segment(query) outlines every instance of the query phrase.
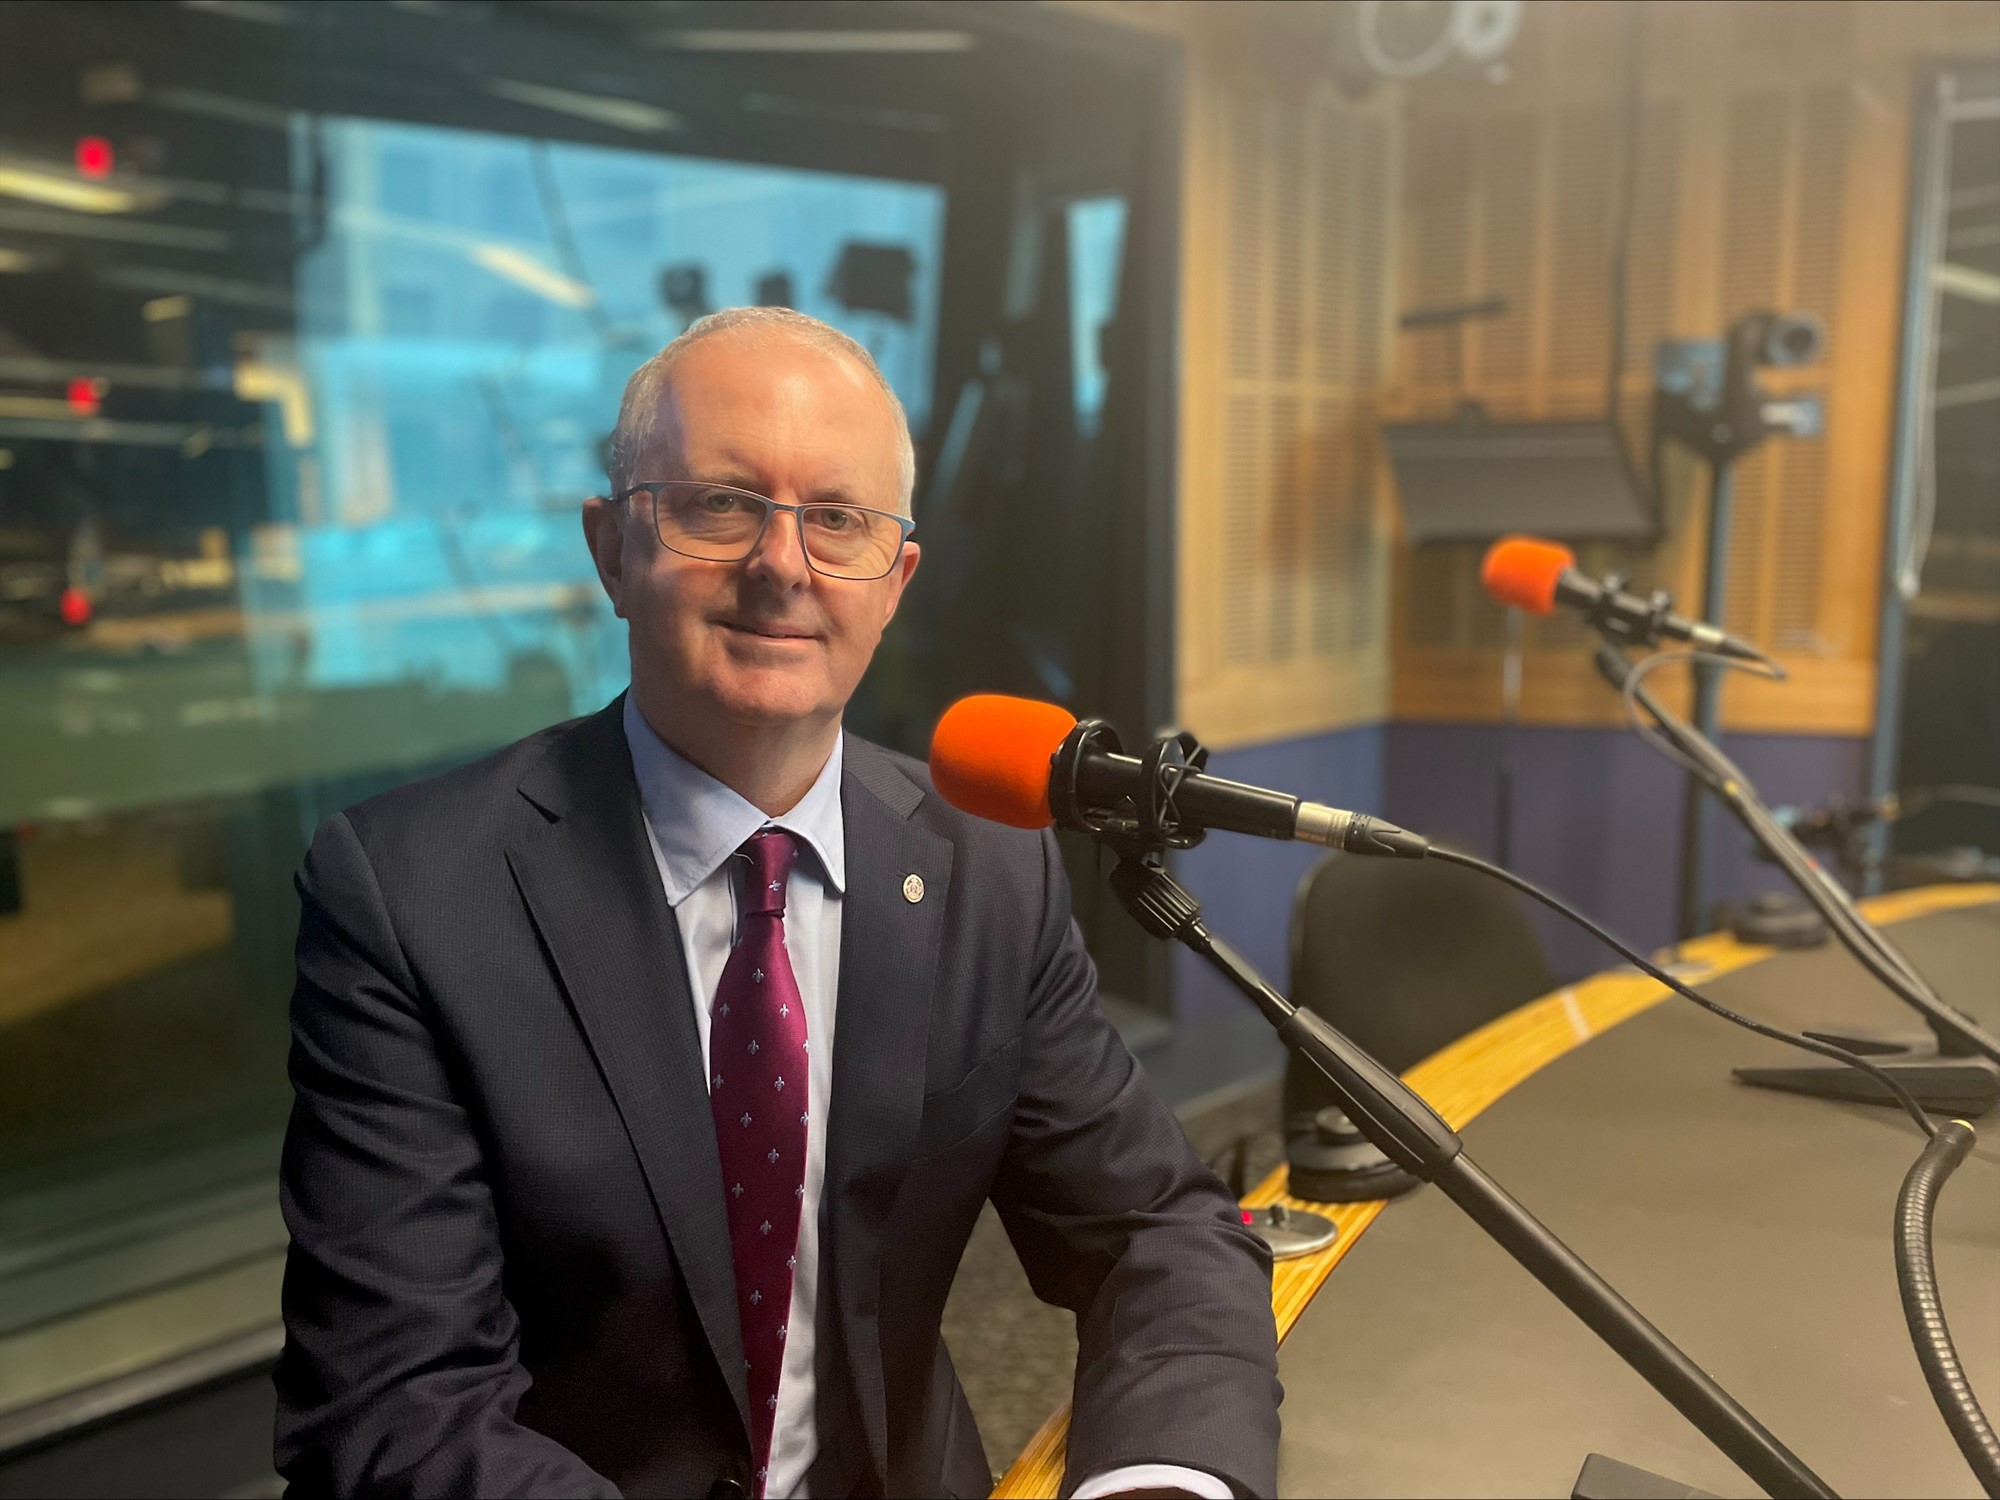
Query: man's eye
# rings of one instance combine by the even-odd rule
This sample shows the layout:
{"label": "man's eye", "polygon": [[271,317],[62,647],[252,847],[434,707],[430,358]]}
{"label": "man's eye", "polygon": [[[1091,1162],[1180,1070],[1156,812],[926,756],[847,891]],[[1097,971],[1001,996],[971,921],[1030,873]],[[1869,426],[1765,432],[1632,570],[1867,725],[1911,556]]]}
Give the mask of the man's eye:
{"label": "man's eye", "polygon": [[854,529],[861,525],[861,517],[853,511],[829,508],[820,508],[812,512],[815,521],[821,528],[833,531],[844,531]]}
{"label": "man's eye", "polygon": [[742,498],[726,491],[710,491],[699,496],[696,503],[699,508],[711,514],[726,514],[741,508],[743,504]]}

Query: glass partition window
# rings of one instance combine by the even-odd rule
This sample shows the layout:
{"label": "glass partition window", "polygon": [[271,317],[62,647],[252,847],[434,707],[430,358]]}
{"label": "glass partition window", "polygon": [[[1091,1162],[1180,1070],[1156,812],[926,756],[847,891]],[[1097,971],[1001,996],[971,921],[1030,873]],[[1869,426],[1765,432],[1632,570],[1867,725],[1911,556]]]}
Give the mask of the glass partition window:
{"label": "glass partition window", "polygon": [[603,704],[625,684],[624,634],[604,603],[580,535],[579,500],[604,488],[605,445],[627,375],[698,315],[726,305],[781,302],[834,321],[873,350],[921,433],[929,415],[944,202],[938,187],[365,118],[299,114],[164,89],[112,119],[106,162],[52,137],[32,101],[0,97],[0,1336],[283,1245],[270,1184],[289,1094],[284,1059],[297,903],[289,879],[318,821],[357,799]]}
{"label": "glass partition window", "polygon": [[1919,294],[1921,343],[1910,373],[1902,442],[1911,452],[1906,518],[1893,564],[1900,593],[1889,602],[1903,613],[1898,712],[1880,729],[1896,747],[1894,784],[1903,816],[1891,828],[1886,876],[1894,886],[2000,877],[2000,635],[2000,66],[1966,64],[1941,70],[1931,82],[1933,116],[1918,123],[1928,154],[1921,252],[1907,270]]}
{"label": "glass partition window", "polygon": [[1116,312],[1127,206],[1123,197],[1102,196],[1074,200],[1067,205],[1068,256],[1074,399],[1079,430],[1085,437],[1096,434],[1108,381],[1106,335]]}

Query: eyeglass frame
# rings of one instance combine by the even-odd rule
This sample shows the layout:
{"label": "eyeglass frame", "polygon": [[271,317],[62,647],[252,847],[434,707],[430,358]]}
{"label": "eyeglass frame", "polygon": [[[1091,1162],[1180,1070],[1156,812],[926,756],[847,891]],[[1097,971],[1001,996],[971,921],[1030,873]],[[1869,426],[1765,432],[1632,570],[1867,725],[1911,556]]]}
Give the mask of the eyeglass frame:
{"label": "eyeglass frame", "polygon": [[[872,582],[890,576],[915,532],[914,519],[871,507],[838,501],[818,501],[787,505],[739,486],[695,479],[672,479],[637,483],[613,494],[613,500],[621,505],[640,492],[648,495],[653,507],[654,534],[666,550],[692,560],[729,565],[744,562],[756,554],[776,513],[790,513],[799,527],[801,552],[812,572],[838,582]],[[766,507],[759,529],[742,555],[734,558],[711,558],[683,551],[667,542],[661,531],[658,514],[659,490],[671,485],[687,485],[722,491],[755,499]],[[844,509],[881,517],[896,524],[902,535],[883,572],[863,577],[831,573],[816,563],[805,540],[802,512],[817,508]]]}

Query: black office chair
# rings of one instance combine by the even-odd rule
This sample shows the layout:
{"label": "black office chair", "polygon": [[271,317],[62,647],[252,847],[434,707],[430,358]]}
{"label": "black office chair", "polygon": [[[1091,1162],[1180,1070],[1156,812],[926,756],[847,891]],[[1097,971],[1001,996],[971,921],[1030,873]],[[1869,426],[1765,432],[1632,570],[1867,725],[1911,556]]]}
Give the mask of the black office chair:
{"label": "black office chair", "polygon": [[[1334,853],[1306,873],[1294,899],[1290,998],[1330,1021],[1395,1072],[1403,1071],[1481,1025],[1554,988],[1542,950],[1511,889],[1467,869],[1440,863],[1373,859]],[[1292,1195],[1326,1203],[1392,1196],[1415,1184],[1364,1141],[1335,1106],[1331,1090],[1316,1070],[1294,1056],[1284,1081],[1283,1116]]]}

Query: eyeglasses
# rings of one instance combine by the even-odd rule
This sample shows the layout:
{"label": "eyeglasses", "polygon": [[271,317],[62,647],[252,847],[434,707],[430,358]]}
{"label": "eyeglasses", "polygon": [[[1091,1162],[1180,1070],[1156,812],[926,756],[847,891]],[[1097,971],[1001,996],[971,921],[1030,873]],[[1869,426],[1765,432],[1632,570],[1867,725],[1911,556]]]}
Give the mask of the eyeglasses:
{"label": "eyeglasses", "polygon": [[656,532],[662,545],[673,552],[698,559],[722,562],[742,561],[754,553],[777,511],[795,516],[809,566],[821,575],[853,582],[884,578],[892,569],[915,528],[910,519],[874,509],[835,503],[784,505],[754,493],[729,486],[695,481],[660,481],[635,485],[617,494],[620,503],[642,492],[651,498]]}

